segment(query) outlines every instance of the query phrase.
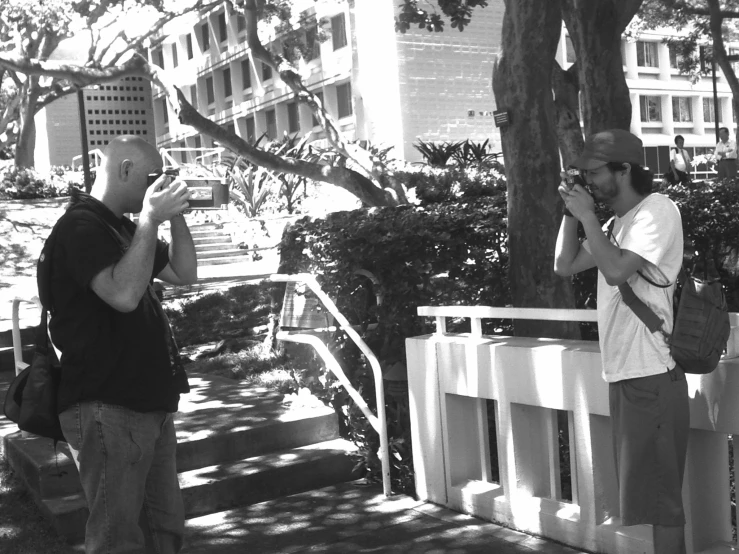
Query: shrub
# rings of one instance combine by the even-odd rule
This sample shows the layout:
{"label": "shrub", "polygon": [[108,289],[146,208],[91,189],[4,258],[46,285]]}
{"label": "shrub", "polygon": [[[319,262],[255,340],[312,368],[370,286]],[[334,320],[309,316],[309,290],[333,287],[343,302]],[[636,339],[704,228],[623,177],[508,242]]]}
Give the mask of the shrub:
{"label": "shrub", "polygon": [[32,169],[10,166],[3,171],[0,183],[0,198],[13,199],[30,199],[53,198],[68,196],[73,188],[83,189],[83,178],[80,173],[61,167],[55,167],[47,174],[42,174]]}

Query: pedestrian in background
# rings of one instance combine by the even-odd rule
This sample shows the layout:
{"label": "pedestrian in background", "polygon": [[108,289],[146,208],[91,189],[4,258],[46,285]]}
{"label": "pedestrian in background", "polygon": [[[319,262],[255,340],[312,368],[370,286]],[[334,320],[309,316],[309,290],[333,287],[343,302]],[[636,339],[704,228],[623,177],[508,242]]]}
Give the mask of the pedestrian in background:
{"label": "pedestrian in background", "polygon": [[729,138],[729,129],[723,126],[719,131],[719,135],[720,139],[714,151],[714,156],[718,163],[717,176],[717,180],[728,179],[732,179],[736,177],[737,165],[737,152],[736,141]]}

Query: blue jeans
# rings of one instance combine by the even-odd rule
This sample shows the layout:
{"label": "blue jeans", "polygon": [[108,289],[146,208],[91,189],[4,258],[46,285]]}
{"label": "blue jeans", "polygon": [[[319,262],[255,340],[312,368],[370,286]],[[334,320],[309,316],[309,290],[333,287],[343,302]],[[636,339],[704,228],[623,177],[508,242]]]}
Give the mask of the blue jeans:
{"label": "blue jeans", "polygon": [[172,414],[164,412],[141,413],[118,406],[97,402],[82,402],[74,405],[60,414],[61,425],[79,472],[82,486],[89,510],[85,538],[86,554],[158,553],[167,554],[179,552],[182,547],[184,531],[184,509],[176,469],[176,438]]}

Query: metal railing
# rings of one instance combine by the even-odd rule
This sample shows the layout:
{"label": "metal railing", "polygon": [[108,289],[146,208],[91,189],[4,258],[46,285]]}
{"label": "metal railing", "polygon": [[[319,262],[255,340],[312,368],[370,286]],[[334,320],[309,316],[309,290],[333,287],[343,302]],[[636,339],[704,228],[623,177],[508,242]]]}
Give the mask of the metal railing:
{"label": "metal railing", "polygon": [[314,347],[326,364],[327,368],[331,370],[363,413],[380,438],[380,453],[382,472],[383,491],[386,496],[391,496],[389,449],[385,406],[383,377],[379,361],[372,351],[349,322],[341,313],[333,301],[321,288],[313,274],[273,274],[267,280],[272,282],[295,283],[302,283],[307,285],[333,317],[338,325],[354,342],[370,363],[374,378],[377,409],[377,415],[374,415],[360,394],[353,386],[331,352],[321,338],[309,332],[280,332],[276,335],[278,340],[308,344]]}

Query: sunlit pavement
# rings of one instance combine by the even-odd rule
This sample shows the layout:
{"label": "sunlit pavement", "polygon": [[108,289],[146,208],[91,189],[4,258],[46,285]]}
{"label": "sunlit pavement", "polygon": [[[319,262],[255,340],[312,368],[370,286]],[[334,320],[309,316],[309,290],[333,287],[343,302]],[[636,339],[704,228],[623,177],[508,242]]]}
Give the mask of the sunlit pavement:
{"label": "sunlit pavement", "polygon": [[580,551],[512,530],[402,495],[385,498],[379,486],[366,487],[357,482],[350,482],[237,509],[192,519],[187,521],[187,545],[182,554],[293,553],[434,553],[443,554],[496,553],[505,554],[537,552],[555,554],[575,553]]}

